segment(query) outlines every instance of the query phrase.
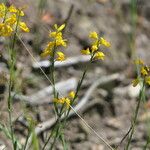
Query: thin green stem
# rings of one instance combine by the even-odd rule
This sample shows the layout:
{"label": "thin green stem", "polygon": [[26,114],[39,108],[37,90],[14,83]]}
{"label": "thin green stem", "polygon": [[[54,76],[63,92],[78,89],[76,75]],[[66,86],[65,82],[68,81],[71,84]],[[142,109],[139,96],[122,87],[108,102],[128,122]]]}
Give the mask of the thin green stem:
{"label": "thin green stem", "polygon": [[15,148],[15,144],[14,146],[15,142],[14,139],[14,135],[12,121],[12,99],[11,95],[12,81],[12,76],[10,75],[9,85],[9,89],[8,102],[8,108],[9,120],[10,128],[11,138],[13,145],[14,150]]}
{"label": "thin green stem", "polygon": [[[54,73],[55,69],[55,65],[54,67],[55,63],[55,60],[56,46],[54,46],[52,56],[50,60],[51,64],[50,71],[50,75],[52,83],[53,88],[53,92],[54,100],[57,96],[57,95],[55,87],[55,74]],[[51,133],[45,143],[42,149],[43,150],[45,149],[52,136],[54,131],[56,130],[54,129],[58,126],[56,125],[59,124],[59,121],[61,117],[61,113],[62,109],[61,108],[60,114],[58,111],[56,106],[54,104],[55,110],[56,112],[58,117],[56,121],[56,123],[51,132]]]}
{"label": "thin green stem", "polygon": [[61,128],[61,116],[58,120],[57,126],[55,127],[57,127],[56,130],[56,135],[55,135],[53,143],[51,145],[50,150],[52,150],[55,145],[56,142],[58,137],[59,137],[59,132]]}
{"label": "thin green stem", "polygon": [[23,150],[26,150],[27,145],[29,138],[31,134],[31,132],[32,131],[28,130],[28,134],[26,139],[25,144],[23,148]]}
{"label": "thin green stem", "polygon": [[135,112],[133,119],[131,132],[129,136],[128,142],[126,147],[125,150],[128,150],[133,136],[135,129],[137,121],[137,118],[140,106],[141,102],[143,98],[143,94],[145,87],[145,81],[143,81],[142,85],[143,83],[140,93],[140,99],[138,101]]}
{"label": "thin green stem", "polygon": [[67,150],[67,147],[66,142],[64,138],[64,135],[62,133],[60,136],[60,139],[62,143],[64,150]]}
{"label": "thin green stem", "polygon": [[54,126],[52,130],[50,135],[49,136],[42,149],[43,150],[47,147],[46,146],[50,140],[55,130],[56,127],[57,129],[57,124],[58,126],[60,122],[61,124],[61,118],[63,114],[63,109],[65,105],[66,104],[62,105],[61,109],[59,113],[57,111],[57,115],[58,117]]}
{"label": "thin green stem", "polygon": [[42,150],[46,150],[45,149],[52,136],[54,132],[54,127],[51,132],[51,133],[48,138],[44,144],[43,148],[42,149]]}
{"label": "thin green stem", "polygon": [[13,149],[16,150],[16,142],[14,138],[14,134],[12,120],[12,99],[11,92],[13,87],[14,79],[15,81],[14,74],[15,69],[16,57],[16,52],[14,48],[15,48],[17,31],[18,27],[19,20],[19,16],[18,14],[17,21],[17,22],[14,34],[12,40],[12,42],[10,48],[10,75],[9,84],[9,88],[8,103],[8,107],[9,121],[11,134],[11,138],[13,145]]}
{"label": "thin green stem", "polygon": [[148,137],[146,141],[146,143],[143,149],[143,150],[147,150],[150,142],[150,138]]}
{"label": "thin green stem", "polygon": [[[77,87],[74,98],[72,99],[74,100],[72,100],[70,105],[72,106],[72,105],[78,96],[78,93],[80,90],[84,79],[88,69],[88,65],[90,64],[87,64],[84,71],[83,72],[81,78],[78,83]],[[65,123],[67,119],[71,109],[71,107],[69,107],[69,108],[66,115],[64,119],[64,125],[67,124]],[[91,56],[90,63],[92,63],[93,56]]]}
{"label": "thin green stem", "polygon": [[[150,119],[148,118],[146,119],[147,133],[147,139],[143,148],[143,150],[147,150],[150,143]],[[145,105],[147,103],[146,100],[145,94],[143,94],[143,101]],[[147,114],[147,110],[145,106],[145,111]]]}
{"label": "thin green stem", "polygon": [[55,63],[55,56],[56,50],[56,46],[54,46],[52,54],[52,57],[50,59],[51,64],[50,69],[50,74],[53,88],[53,94],[54,98],[56,98],[56,94],[55,83],[55,65],[54,67]]}
{"label": "thin green stem", "polygon": [[128,131],[124,136],[119,143],[115,148],[118,149],[118,147],[120,147],[123,142],[127,137],[131,131],[132,129],[132,124]]}
{"label": "thin green stem", "polygon": [[55,124],[51,132],[51,133],[45,143],[42,149],[42,150],[46,150],[45,149],[52,136],[54,132],[58,122],[58,119],[57,119]]}

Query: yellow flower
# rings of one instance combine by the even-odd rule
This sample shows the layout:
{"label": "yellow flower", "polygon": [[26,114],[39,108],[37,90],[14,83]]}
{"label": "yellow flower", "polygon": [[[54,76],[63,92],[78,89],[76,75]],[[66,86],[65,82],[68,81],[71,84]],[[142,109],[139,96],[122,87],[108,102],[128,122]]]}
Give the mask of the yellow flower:
{"label": "yellow flower", "polygon": [[67,109],[70,107],[70,99],[68,98],[62,97],[64,98],[57,98],[59,99],[55,98],[54,101],[54,103],[59,104],[63,104],[61,105],[65,104]]}
{"label": "yellow flower", "polygon": [[20,10],[18,10],[19,17],[20,16],[24,16],[24,12]]}
{"label": "yellow flower", "polygon": [[133,87],[137,86],[139,84],[140,80],[141,79],[137,78],[133,80],[132,83]]}
{"label": "yellow flower", "polygon": [[94,39],[98,39],[98,34],[95,32],[91,32],[89,35],[89,37]]}
{"label": "yellow flower", "polygon": [[59,61],[64,61],[66,58],[64,54],[65,53],[63,53],[59,51],[55,53],[57,54],[57,56],[56,60]]}
{"label": "yellow flower", "polygon": [[26,24],[24,23],[26,22],[19,22],[19,25],[21,29],[25,32],[29,32],[30,31]]}
{"label": "yellow flower", "polygon": [[59,28],[57,24],[55,24],[54,27],[57,31],[57,32],[61,32],[65,27],[65,24],[62,24]]}
{"label": "yellow flower", "polygon": [[105,55],[104,54],[103,52],[96,52],[94,55],[94,59],[99,60],[104,60]]}
{"label": "yellow flower", "polygon": [[64,54],[62,52],[58,52],[57,53],[56,48],[60,46],[66,47],[67,45],[66,40],[67,42],[67,40],[63,38],[63,35],[61,31],[65,28],[65,24],[64,24],[59,27],[58,26],[57,24],[54,25],[55,31],[49,33],[49,37],[52,39],[49,43],[44,51],[46,51],[45,54],[47,55],[45,55],[46,57],[49,53],[53,58],[52,52],[54,52],[54,57],[56,53],[57,58],[56,56],[56,59],[58,61],[64,61],[66,59]]}
{"label": "yellow flower", "polygon": [[13,5],[11,5],[8,9],[8,10],[10,13],[14,13],[20,16],[24,16],[24,12],[20,9],[18,9]]}
{"label": "yellow flower", "polygon": [[10,26],[3,23],[0,23],[0,36],[10,36],[13,31],[13,30]]}
{"label": "yellow flower", "polygon": [[64,104],[65,102],[65,98],[58,98],[60,99],[55,98],[54,101],[55,103],[60,104]]}
{"label": "yellow flower", "polygon": [[136,59],[135,62],[135,64],[137,64],[141,74],[140,78],[138,78],[134,80],[133,80],[132,84],[133,82],[133,86],[136,86],[140,81],[140,80],[149,85],[150,85],[150,68],[146,65],[144,64],[143,60],[139,59]]}
{"label": "yellow flower", "polygon": [[145,82],[150,85],[150,76],[148,76],[145,78]]}
{"label": "yellow flower", "polygon": [[108,41],[101,37],[99,43],[106,47],[110,47],[111,45]]}
{"label": "yellow flower", "polygon": [[55,43],[53,42],[49,42],[41,55],[41,57],[53,56],[52,55],[53,50]]}
{"label": "yellow flower", "polygon": [[11,5],[10,7],[4,6],[6,5],[2,3],[1,5],[0,3],[0,13],[1,21],[2,21],[4,22],[0,23],[0,36],[11,36],[12,34],[15,30],[17,23],[18,23],[21,29],[26,32],[29,32],[29,29],[25,23],[20,21],[21,17],[20,19],[20,16],[24,16],[24,14],[22,10],[18,9],[15,6]]}
{"label": "yellow flower", "polygon": [[61,46],[66,47],[67,45],[65,40],[60,37],[58,37],[55,42],[56,42],[56,46]]}
{"label": "yellow flower", "polygon": [[47,49],[51,49],[52,50],[54,48],[55,44],[55,42],[51,41],[53,42],[49,42],[47,45]]}
{"label": "yellow flower", "polygon": [[135,64],[140,65],[144,65],[144,64],[143,60],[139,59],[136,59],[135,62]]}
{"label": "yellow flower", "polygon": [[93,44],[91,48],[92,52],[93,52],[98,50],[98,46],[95,44],[94,45]]}
{"label": "yellow flower", "polygon": [[5,3],[1,3],[0,6],[0,17],[4,17],[6,12],[5,12],[7,9],[5,5],[3,4]]}
{"label": "yellow flower", "polygon": [[5,23],[11,25],[9,26],[13,26],[17,21],[16,14],[11,15],[9,18],[8,17],[5,21]]}
{"label": "yellow flower", "polygon": [[49,37],[51,37],[55,38],[57,34],[57,32],[50,32],[49,35]]}
{"label": "yellow flower", "polygon": [[63,40],[62,33],[60,32],[56,34],[55,40],[56,46],[62,46],[66,47],[66,40],[64,38]]}
{"label": "yellow flower", "polygon": [[47,50],[45,50],[42,54],[41,52],[41,57],[46,57],[51,55],[51,51]]}
{"label": "yellow flower", "polygon": [[81,53],[85,55],[89,55],[90,53],[90,51],[88,47],[87,49],[85,49],[81,50]]}
{"label": "yellow flower", "polygon": [[104,54],[103,52],[99,51],[100,46],[102,45],[106,47],[110,47],[110,43],[103,38],[98,36],[99,35],[95,32],[91,32],[89,35],[90,38],[94,39],[94,40],[91,45],[90,48],[89,48],[82,50],[81,49],[81,53],[87,55],[91,55],[91,57],[90,61],[92,62],[93,59],[98,60],[104,60],[105,55]]}
{"label": "yellow flower", "polygon": [[15,8],[17,7],[14,7],[12,4],[8,9],[9,12],[13,13],[17,13],[19,11]]}
{"label": "yellow flower", "polygon": [[69,93],[69,97],[73,99],[74,99],[75,95],[75,93],[76,92],[72,91]]}
{"label": "yellow flower", "polygon": [[65,98],[65,101],[67,109],[70,107],[70,99],[69,98]]}
{"label": "yellow flower", "polygon": [[66,45],[66,41],[67,40],[63,39],[62,33],[60,32],[50,32],[49,37],[55,38],[54,39],[56,47],[57,46],[62,46],[66,47],[67,43]]}
{"label": "yellow flower", "polygon": [[144,76],[148,75],[148,72],[144,66],[142,66],[141,70],[141,74]]}

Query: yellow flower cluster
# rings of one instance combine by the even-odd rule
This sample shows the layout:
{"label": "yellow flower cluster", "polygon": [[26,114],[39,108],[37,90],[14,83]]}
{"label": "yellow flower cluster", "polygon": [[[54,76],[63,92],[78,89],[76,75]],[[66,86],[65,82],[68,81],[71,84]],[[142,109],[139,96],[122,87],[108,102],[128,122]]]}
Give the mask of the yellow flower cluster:
{"label": "yellow flower cluster", "polygon": [[[66,41],[67,40],[63,38],[63,36],[62,32],[65,27],[65,24],[64,24],[59,27],[55,24],[54,26],[55,30],[54,32],[50,32],[49,35],[50,38],[52,38],[52,41],[49,42],[46,47],[44,51],[41,55],[42,57],[46,57],[49,56],[54,57],[53,54],[54,54],[57,47],[61,46],[65,47],[67,46]],[[56,61],[64,61],[66,58],[63,52],[59,51],[56,51]]]}
{"label": "yellow flower cluster", "polygon": [[29,32],[29,29],[25,23],[25,22],[20,21],[20,17],[24,16],[24,12],[22,10],[18,9],[14,6],[12,5],[9,7],[5,6],[4,2],[3,4],[2,2],[0,5],[0,36],[10,36],[15,30],[17,25],[18,26],[19,26],[21,30],[25,32]]}
{"label": "yellow flower cluster", "polygon": [[73,91],[71,91],[68,96],[69,97],[56,98],[54,99],[54,103],[59,104],[65,105],[67,109],[70,107],[71,100],[73,100],[75,96],[75,92]]}
{"label": "yellow flower cluster", "polygon": [[110,47],[110,43],[108,41],[101,37],[100,38],[96,32],[91,32],[89,35],[90,38],[94,40],[91,46],[92,47],[90,47],[86,49],[81,50],[81,53],[85,55],[91,55],[92,60],[104,60],[105,54],[103,52],[99,51],[100,46]]}
{"label": "yellow flower cluster", "polygon": [[132,81],[133,85],[134,86],[135,86],[141,82],[142,81],[143,81],[147,84],[150,85],[150,67],[149,67],[146,65],[144,63],[141,59],[137,59],[135,62],[135,65],[136,63],[139,67],[140,73],[140,77],[138,77]]}

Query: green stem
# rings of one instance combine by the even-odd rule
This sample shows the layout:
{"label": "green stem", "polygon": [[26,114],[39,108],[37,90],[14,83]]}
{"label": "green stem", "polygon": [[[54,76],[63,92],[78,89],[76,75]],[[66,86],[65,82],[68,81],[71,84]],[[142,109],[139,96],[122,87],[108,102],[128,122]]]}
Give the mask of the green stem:
{"label": "green stem", "polygon": [[56,134],[54,138],[54,140],[50,148],[50,150],[52,150],[56,142],[58,137],[59,137],[59,133],[61,125],[61,120],[60,119],[62,118],[59,118],[57,125],[59,125],[55,127],[57,127],[56,130]]}
{"label": "green stem", "polygon": [[55,130],[56,127],[57,129],[57,124],[58,126],[60,122],[61,124],[61,118],[63,114],[63,109],[65,105],[65,103],[61,108],[60,112],[58,113],[57,111],[57,115],[58,117],[54,126],[52,130],[50,135],[49,136],[42,149],[43,150],[47,147],[46,146],[50,140]]}
{"label": "green stem", "polygon": [[[56,49],[55,51],[56,47],[54,45],[54,47],[51,59],[50,60],[51,64],[50,71],[50,75],[52,83],[53,89],[53,95],[55,99],[57,96],[56,90],[55,87],[55,73],[54,75],[55,68],[54,63],[55,65],[55,53]],[[61,115],[60,113],[60,116],[56,106],[54,104],[55,110],[56,112],[58,117],[56,121],[55,125],[52,130],[51,133],[45,143],[42,149],[43,150],[47,147],[46,146],[50,140],[56,127],[57,127],[57,126],[59,119],[60,121]],[[61,113],[61,111],[59,112]]]}
{"label": "green stem", "polygon": [[25,144],[23,148],[23,150],[26,150],[27,145],[29,138],[31,134],[31,132],[29,128],[27,137],[25,143]]}
{"label": "green stem", "polygon": [[143,149],[143,150],[147,150],[150,142],[150,137],[148,137],[145,145]]}
{"label": "green stem", "polygon": [[9,120],[10,128],[11,138],[13,145],[14,150],[15,150],[15,144],[14,135],[12,121],[12,99],[11,95],[12,81],[12,77],[10,74],[9,86],[9,90],[8,103],[8,108]]}
{"label": "green stem", "polygon": [[51,132],[51,133],[45,143],[42,149],[42,150],[46,150],[45,149],[52,136],[54,132],[54,127],[52,131]]}
{"label": "green stem", "polygon": [[145,87],[145,81],[143,81],[142,85],[143,83],[140,93],[140,99],[139,99],[136,107],[135,114],[133,118],[133,120],[131,132],[129,136],[128,142],[126,147],[125,150],[128,150],[133,136],[135,129],[136,124],[137,122],[137,118],[140,106],[141,102],[143,98],[143,94]]}
{"label": "green stem", "polygon": [[[82,74],[81,80],[79,80],[76,91],[74,98],[71,103],[70,105],[72,105],[78,96],[78,92],[79,92],[82,85],[84,79],[87,71],[88,69],[88,64],[85,68],[85,69]],[[64,127],[66,123],[66,121],[67,119],[71,109],[71,107],[69,107],[69,108],[66,115],[64,119]],[[92,56],[90,61],[91,63],[92,61]]]}
{"label": "green stem", "polygon": [[54,70],[55,72],[55,65],[54,67],[55,61],[55,56],[56,50],[56,46],[54,46],[52,56],[50,60],[51,64],[50,71],[51,78],[53,89],[53,94],[54,98],[56,98],[56,94],[55,83],[55,75]]}
{"label": "green stem", "polygon": [[45,149],[52,136],[54,132],[58,122],[58,119],[57,119],[55,124],[52,130],[50,135],[49,136],[42,149],[42,150],[46,150]]}
{"label": "green stem", "polygon": [[16,41],[16,37],[17,31],[19,20],[19,16],[18,14],[17,22],[14,35],[13,36],[12,43],[10,47],[10,75],[9,84],[9,88],[8,103],[8,108],[9,120],[11,135],[11,139],[13,144],[13,148],[14,150],[18,149],[16,147],[16,143],[14,138],[14,134],[12,120],[12,99],[11,92],[13,87],[14,79],[15,79],[14,76],[15,67],[16,59],[16,52],[14,48],[15,48]]}

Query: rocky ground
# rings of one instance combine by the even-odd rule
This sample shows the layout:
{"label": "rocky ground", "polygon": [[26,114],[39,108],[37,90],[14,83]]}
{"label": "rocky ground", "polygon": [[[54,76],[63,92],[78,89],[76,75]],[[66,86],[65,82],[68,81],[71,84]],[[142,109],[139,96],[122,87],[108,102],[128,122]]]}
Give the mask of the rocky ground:
{"label": "rocky ground", "polygon": [[[150,64],[149,58],[150,54],[149,50],[150,44],[150,4],[149,0],[138,0],[137,5],[137,14],[136,27],[134,27],[132,17],[135,13],[131,11],[131,5],[130,0],[74,0],[49,0],[40,12],[38,4],[33,0],[18,1],[12,0],[9,3],[14,3],[19,6],[26,6],[25,12],[27,16],[25,19],[31,28],[31,32],[21,36],[23,40],[36,59],[40,62],[44,60],[39,56],[48,40],[48,31],[54,23],[62,24],[68,17],[69,19],[65,33],[65,37],[69,40],[67,49],[64,50],[68,57],[73,57],[81,55],[80,50],[90,45],[88,37],[89,31],[95,31],[106,38],[111,44],[111,48],[105,51],[106,57],[105,61],[92,64],[89,69],[79,96],[79,102],[86,94],[91,86],[101,78],[108,77],[108,81],[111,74],[120,74],[113,80],[101,84],[91,93],[87,103],[79,111],[81,115],[92,128],[99,134],[109,141],[112,146],[116,147],[120,150],[124,149],[127,142],[125,139],[120,145],[121,140],[127,132],[130,127],[131,120],[138,98],[139,87],[133,88],[131,84],[132,80],[136,75],[135,67],[133,63],[133,58],[135,58],[135,54],[143,59],[145,63]],[[19,40],[17,48],[18,51],[16,69],[18,70],[17,75],[16,91],[18,95],[30,96],[47,87],[49,83],[45,78],[38,67],[34,67],[35,63]],[[68,149],[73,150],[103,150],[108,149],[85,125],[77,115],[69,118],[65,131],[65,136],[68,143]],[[22,117],[26,108],[28,113],[33,116],[37,123],[41,123],[54,117],[52,105],[42,104],[34,106],[28,103],[19,101],[24,99],[22,97],[14,101],[14,109],[13,113],[14,117],[14,125],[15,131],[23,143],[26,132],[26,128],[23,121],[17,118]],[[0,58],[0,76],[3,82],[0,83],[0,119],[2,123],[7,123],[7,110],[6,101],[8,90],[6,82],[9,76],[8,71],[8,54],[4,47],[5,39],[1,39],[0,47],[0,51],[2,54]],[[149,119],[150,99],[150,91],[147,87],[146,96],[147,102],[141,105],[136,131],[131,144],[133,150],[142,150],[146,142],[147,130],[146,120]],[[65,81],[73,77],[77,80],[81,77],[82,71],[86,64],[86,61],[55,68],[56,70],[56,74],[57,82]],[[10,143],[4,135],[0,132],[0,144],[6,145],[8,150],[11,149]],[[44,71],[49,75],[49,68],[43,66]],[[39,136],[42,144],[42,136],[49,132],[48,130]],[[56,149],[60,150],[63,148],[58,143]],[[50,100],[48,96],[40,101]],[[132,44],[134,48],[132,50]]]}

